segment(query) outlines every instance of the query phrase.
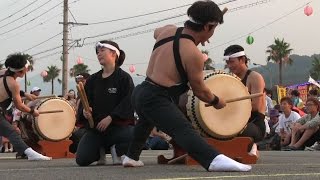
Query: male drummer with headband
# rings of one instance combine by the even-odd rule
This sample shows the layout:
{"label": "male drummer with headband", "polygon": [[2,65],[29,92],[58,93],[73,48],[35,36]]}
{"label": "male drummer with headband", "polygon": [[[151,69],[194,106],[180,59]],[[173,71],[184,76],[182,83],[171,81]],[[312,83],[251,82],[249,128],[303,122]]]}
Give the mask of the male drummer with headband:
{"label": "male drummer with headband", "polygon": [[4,113],[10,105],[12,101],[17,109],[23,112],[29,113],[36,117],[39,116],[39,112],[34,109],[29,107],[22,103],[21,96],[27,94],[20,90],[19,83],[15,80],[19,77],[22,78],[26,73],[28,69],[29,63],[23,54],[18,53],[12,54],[8,56],[5,62],[6,70],[0,70],[0,106],[2,110],[0,112],[0,136],[4,136],[7,137],[19,154],[26,154],[29,160],[51,160],[51,158],[40,154],[36,152],[25,144],[20,136],[9,122],[5,120]]}
{"label": "male drummer with headband", "polygon": [[[244,48],[239,45],[232,45],[225,49],[224,54],[224,60],[226,61],[227,65],[231,72],[235,74],[240,78],[242,82],[248,89],[249,93],[260,93],[264,92],[265,84],[263,77],[257,72],[249,70],[247,65],[248,59],[245,53]],[[252,108],[251,117],[250,117],[246,127],[242,133],[238,136],[247,137],[252,137],[255,142],[252,147],[250,153],[257,155],[257,147],[255,143],[263,140],[265,135],[266,127],[264,121],[265,117],[266,103],[264,95],[251,100]]]}
{"label": "male drummer with headband", "polygon": [[188,84],[189,82],[195,95],[201,100],[212,105],[212,108],[221,109],[226,105],[223,99],[215,96],[205,84],[203,78],[203,68],[204,66],[202,53],[198,49],[197,45],[201,43],[203,45],[213,34],[216,27],[223,22],[223,13],[215,3],[211,1],[197,1],[187,11],[189,18],[185,23],[184,27],[179,28],[173,25],[164,26],[155,30],[154,35],[156,42],[151,56],[146,75],[146,80],[135,88],[132,98],[132,102],[139,117],[139,120],[136,125],[133,140],[127,154],[122,163],[124,167],[135,167],[144,166],[143,162],[139,160],[139,156],[150,133],[154,126],[168,135],[193,158],[201,164],[207,171],[247,171],[251,170],[251,166],[239,163],[221,154],[207,143],[192,126],[186,117],[180,110],[176,102],[180,95],[189,89]]}

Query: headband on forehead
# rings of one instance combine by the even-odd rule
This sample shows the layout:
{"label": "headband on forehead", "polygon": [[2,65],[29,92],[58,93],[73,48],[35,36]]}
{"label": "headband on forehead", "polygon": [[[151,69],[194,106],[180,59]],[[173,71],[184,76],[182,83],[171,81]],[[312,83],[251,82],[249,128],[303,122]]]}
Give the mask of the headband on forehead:
{"label": "headband on forehead", "polygon": [[[202,23],[198,22],[195,20],[190,16],[187,17],[189,17],[189,21],[195,24],[201,25],[205,25]],[[219,23],[215,22],[209,22],[207,24],[212,25],[216,25]]]}
{"label": "headband on forehead", "polygon": [[81,75],[77,75],[75,78],[77,79],[78,78],[85,78]]}
{"label": "headband on forehead", "polygon": [[241,51],[236,53],[226,56],[225,55],[223,59],[226,61],[230,59],[231,58],[235,58],[239,57],[244,56],[246,55],[244,51]]}
{"label": "headband on forehead", "polygon": [[110,49],[116,52],[117,56],[119,57],[120,56],[120,52],[119,49],[114,46],[110,44],[103,43],[97,42],[95,47],[96,49],[100,47],[101,48],[102,47]]}
{"label": "headband on forehead", "polygon": [[21,71],[25,68],[28,68],[30,65],[30,61],[29,63],[28,59],[24,67],[18,69],[10,67],[8,67],[9,70],[13,72],[17,72]]}

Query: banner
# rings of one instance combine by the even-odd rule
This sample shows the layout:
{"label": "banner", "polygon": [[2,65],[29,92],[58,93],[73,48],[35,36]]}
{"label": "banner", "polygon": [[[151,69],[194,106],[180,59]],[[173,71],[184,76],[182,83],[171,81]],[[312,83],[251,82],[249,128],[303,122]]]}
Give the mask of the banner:
{"label": "banner", "polygon": [[298,90],[300,94],[300,98],[301,98],[303,102],[306,102],[308,93],[308,85],[304,85],[302,86],[298,86]]}
{"label": "banner", "polygon": [[280,101],[282,98],[287,96],[286,87],[279,87],[277,84],[277,90],[278,100],[278,104],[280,104]]}
{"label": "banner", "polygon": [[320,84],[312,78],[309,76],[309,78],[308,82],[315,85],[320,88]]}

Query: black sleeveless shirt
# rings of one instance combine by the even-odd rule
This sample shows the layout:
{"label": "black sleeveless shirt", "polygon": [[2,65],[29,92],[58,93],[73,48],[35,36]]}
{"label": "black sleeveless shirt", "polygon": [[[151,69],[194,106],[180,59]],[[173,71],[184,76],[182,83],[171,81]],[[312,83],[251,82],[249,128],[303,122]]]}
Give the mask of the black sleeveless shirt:
{"label": "black sleeveless shirt", "polygon": [[[244,78],[240,81],[246,86],[247,80],[247,79],[249,75],[252,71],[251,70],[247,70],[247,71]],[[250,93],[250,92],[249,91],[249,93]]]}
{"label": "black sleeveless shirt", "polygon": [[0,106],[3,111],[7,111],[6,110],[10,105],[12,101],[12,94],[10,90],[9,89],[6,78],[7,76],[6,72],[5,74],[1,75],[0,74],[0,78],[3,78],[3,83],[6,91],[9,96],[10,97],[5,100],[1,102],[0,101]]}
{"label": "black sleeveless shirt", "polygon": [[179,43],[180,38],[185,38],[195,42],[194,38],[191,36],[186,34],[182,34],[183,27],[179,27],[177,30],[175,35],[163,39],[157,42],[154,46],[153,51],[157,48],[164,44],[168,42],[173,41],[173,50],[176,67],[180,76],[181,80],[181,84],[172,86],[170,87],[165,87],[156,83],[151,79],[147,76],[146,81],[153,82],[151,83],[155,84],[160,87],[167,89],[171,97],[177,98],[182,94],[189,90],[189,86],[187,85],[188,81],[187,73],[185,71],[183,67],[179,50],[180,42]]}

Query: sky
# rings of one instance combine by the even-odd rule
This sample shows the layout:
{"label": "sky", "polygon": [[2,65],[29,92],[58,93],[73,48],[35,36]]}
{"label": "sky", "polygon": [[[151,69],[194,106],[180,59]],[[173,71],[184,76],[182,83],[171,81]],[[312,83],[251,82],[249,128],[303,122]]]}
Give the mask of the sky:
{"label": "sky", "polygon": [[[126,52],[126,58],[122,68],[129,73],[129,66],[134,64],[136,71],[131,75],[136,78],[136,74],[145,74],[150,55],[154,44],[153,29],[169,24],[176,24],[180,27],[187,18],[186,11],[195,0],[142,0],[128,1],[82,0],[69,0],[69,22],[88,23],[88,25],[69,26],[69,41],[72,46],[69,51],[69,68],[75,64],[80,56],[88,66],[91,74],[101,69],[95,54],[94,45],[98,40],[112,39],[119,44],[120,48]],[[266,64],[266,48],[274,42],[274,38],[283,38],[293,49],[293,54],[306,55],[320,54],[319,42],[320,38],[320,0],[216,0],[215,3],[222,4],[220,8],[228,7],[229,11],[224,15],[224,23],[218,26],[214,34],[210,39],[211,43],[203,47],[199,44],[199,50],[209,50],[209,56],[217,64],[224,64],[222,59],[224,49],[230,45],[235,44],[242,45],[252,62],[260,64]],[[34,71],[29,74],[29,78],[40,77],[40,73],[50,65],[55,65],[61,68],[62,64],[60,59],[62,48],[62,25],[58,22],[62,22],[63,0],[0,0],[0,63],[3,63],[6,56],[14,52],[23,52],[33,55],[35,62]],[[304,8],[308,3],[313,9],[313,14],[309,16],[304,15]],[[254,43],[249,45],[245,42],[248,35],[254,36]],[[144,16],[126,19],[137,15],[150,14]]]}

